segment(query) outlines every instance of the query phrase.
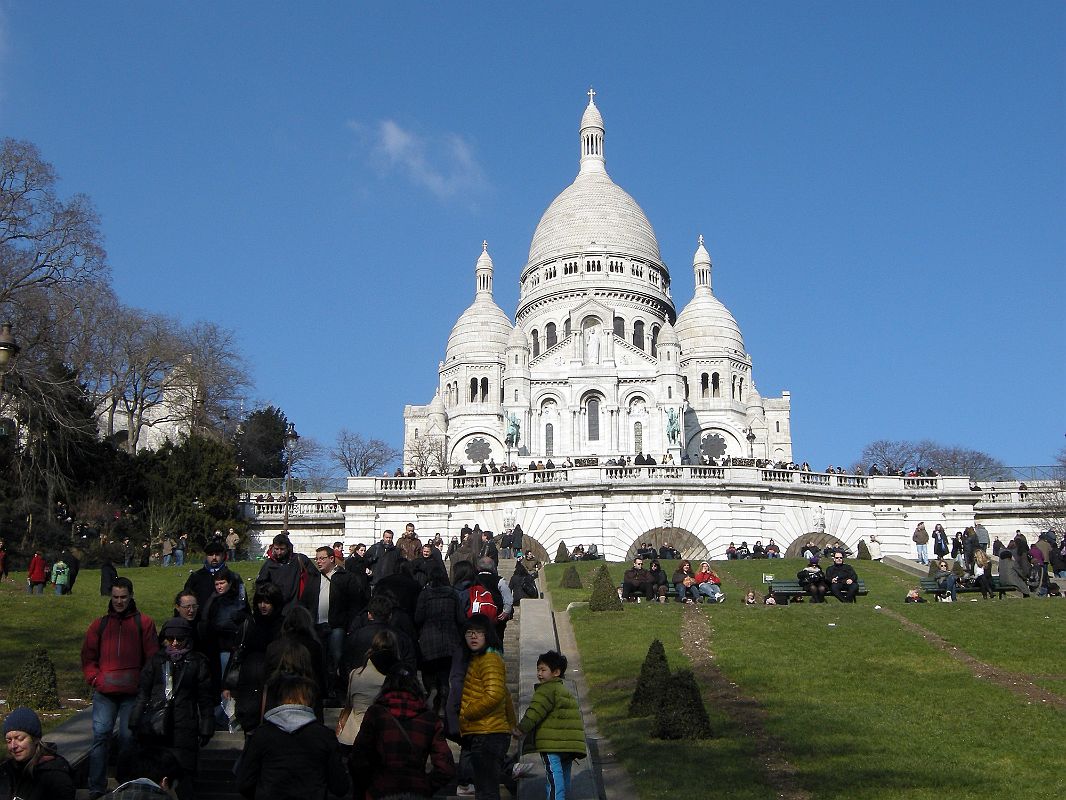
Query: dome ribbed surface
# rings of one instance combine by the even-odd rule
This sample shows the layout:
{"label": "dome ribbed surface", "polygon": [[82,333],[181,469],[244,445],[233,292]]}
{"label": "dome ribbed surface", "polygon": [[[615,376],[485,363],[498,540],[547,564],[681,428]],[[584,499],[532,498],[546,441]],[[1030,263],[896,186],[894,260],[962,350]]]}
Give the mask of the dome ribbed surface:
{"label": "dome ribbed surface", "polygon": [[583,129],[590,127],[604,128],[604,121],[598,109],[593,102],[590,102],[586,108],[581,119],[580,128]]}
{"label": "dome ribbed surface", "polygon": [[745,347],[739,326],[730,312],[708,289],[699,290],[679,315],[674,326],[685,358],[706,354],[737,351],[742,354],[746,353]]}
{"label": "dome ribbed surface", "polygon": [[535,264],[549,259],[572,254],[591,247],[661,263],[659,248],[653,228],[641,208],[629,194],[615,184],[605,172],[580,173],[575,181],[555,198],[543,215],[535,231],[530,247],[528,263]]}
{"label": "dome ribbed surface", "polygon": [[447,341],[445,362],[448,363],[455,359],[483,360],[486,356],[497,355],[502,359],[506,349],[513,327],[508,317],[489,295],[485,294],[477,297],[472,305],[465,310],[454,325]]}

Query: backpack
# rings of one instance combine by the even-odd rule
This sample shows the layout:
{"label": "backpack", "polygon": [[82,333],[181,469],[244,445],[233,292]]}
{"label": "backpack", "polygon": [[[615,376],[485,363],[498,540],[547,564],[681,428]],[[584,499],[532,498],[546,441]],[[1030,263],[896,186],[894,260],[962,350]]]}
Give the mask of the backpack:
{"label": "backpack", "polygon": [[475,583],[468,588],[468,601],[467,617],[477,613],[485,615],[494,625],[498,620],[500,610],[491,591],[482,585]]}

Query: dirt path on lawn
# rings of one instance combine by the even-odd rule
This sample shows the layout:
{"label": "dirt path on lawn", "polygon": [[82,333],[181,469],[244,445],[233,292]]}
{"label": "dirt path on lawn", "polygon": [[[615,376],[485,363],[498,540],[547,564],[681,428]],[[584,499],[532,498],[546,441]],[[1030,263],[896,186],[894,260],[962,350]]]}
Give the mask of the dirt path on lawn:
{"label": "dirt path on lawn", "polygon": [[709,622],[698,605],[688,605],[684,608],[681,635],[683,653],[690,659],[693,672],[707,699],[727,714],[745,738],[751,742],[769,785],[782,800],[809,800],[813,796],[798,785],[795,768],[784,758],[782,745],[766,731],[765,727],[766,711],[755,698],[743,695],[737,686],[728,680],[716,666],[711,649],[711,635]]}
{"label": "dirt path on lawn", "polygon": [[949,642],[938,634],[914,622],[898,612],[882,606],[881,611],[899,622],[906,629],[916,633],[924,638],[928,643],[951,656],[968,668],[975,677],[986,680],[1007,689],[1031,703],[1048,705],[1061,711],[1066,711],[1066,699],[1035,684],[1034,680],[1037,676],[1021,673],[1015,673],[983,662]]}

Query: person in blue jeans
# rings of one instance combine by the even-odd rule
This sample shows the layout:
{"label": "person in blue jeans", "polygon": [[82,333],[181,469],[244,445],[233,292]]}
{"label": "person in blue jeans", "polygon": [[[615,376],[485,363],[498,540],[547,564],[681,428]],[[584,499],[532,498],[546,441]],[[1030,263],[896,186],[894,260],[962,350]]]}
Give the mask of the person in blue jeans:
{"label": "person in blue jeans", "polygon": [[107,769],[111,739],[117,721],[118,725],[119,764],[118,775],[122,780],[132,751],[133,736],[128,726],[130,715],[135,706],[142,667],[159,649],[155,623],[150,617],[139,612],[133,599],[133,584],[128,578],[118,577],[112,584],[107,614],[93,621],[88,628],[81,652],[82,669],[87,683],[93,688],[92,724],[93,739],[89,755],[89,792],[92,799],[103,796],[107,789]]}
{"label": "person in blue jeans", "polygon": [[947,562],[942,560],[938,564],[938,570],[935,577],[939,588],[946,591],[952,602],[957,601],[957,580],[955,575],[948,567]]}
{"label": "person in blue jeans", "polygon": [[179,537],[174,546],[173,555],[176,566],[180,567],[184,564],[187,546],[188,544],[188,536],[186,533],[182,533]]}

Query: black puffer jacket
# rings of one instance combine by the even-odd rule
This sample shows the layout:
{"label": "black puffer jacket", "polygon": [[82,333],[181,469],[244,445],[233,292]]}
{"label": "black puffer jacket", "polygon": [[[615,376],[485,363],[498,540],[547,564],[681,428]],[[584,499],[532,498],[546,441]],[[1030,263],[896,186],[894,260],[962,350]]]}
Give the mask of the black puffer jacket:
{"label": "black puffer jacket", "polygon": [[26,800],[75,800],[75,788],[69,763],[61,756],[57,754],[53,745],[42,742],[40,746],[44,749],[35,766],[32,775],[21,765],[9,758],[0,765],[0,800],[11,800],[16,797]]}
{"label": "black puffer jacket", "polygon": [[[155,743],[170,750],[184,770],[195,770],[199,736],[211,736],[214,731],[213,709],[217,696],[213,691],[211,675],[205,656],[199,652],[191,651],[182,660],[170,665],[174,690],[173,717],[173,734],[169,741]],[[136,703],[130,716],[129,727],[136,732],[142,718],[147,711],[163,702],[165,665],[170,661],[163,649],[155,655],[143,668]]]}

